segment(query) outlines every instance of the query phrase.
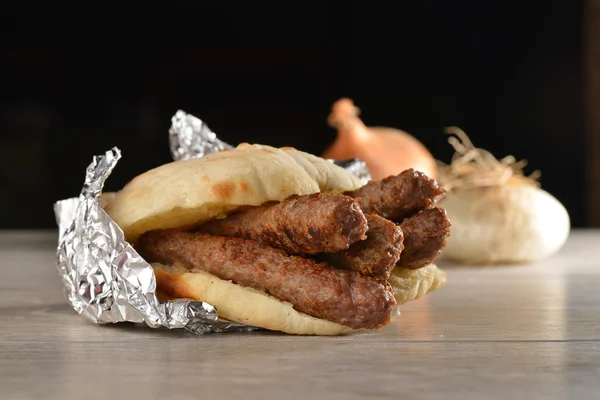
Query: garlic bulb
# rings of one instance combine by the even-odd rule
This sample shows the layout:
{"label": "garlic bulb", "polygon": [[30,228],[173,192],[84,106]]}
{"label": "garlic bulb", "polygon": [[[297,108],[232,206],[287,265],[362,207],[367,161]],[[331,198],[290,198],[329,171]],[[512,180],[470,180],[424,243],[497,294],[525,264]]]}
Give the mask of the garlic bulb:
{"label": "garlic bulb", "polygon": [[460,129],[453,127],[447,131],[456,135],[461,141],[453,137],[449,140],[456,150],[456,154],[450,165],[441,165],[439,182],[448,192],[437,205],[445,209],[452,224],[451,234],[443,253],[443,257],[470,264],[526,263],[545,259],[557,252],[567,240],[570,229],[570,220],[567,210],[555,197],[540,188],[534,175],[527,177],[522,174],[523,162],[516,162],[512,156],[498,161],[489,152],[475,148]]}

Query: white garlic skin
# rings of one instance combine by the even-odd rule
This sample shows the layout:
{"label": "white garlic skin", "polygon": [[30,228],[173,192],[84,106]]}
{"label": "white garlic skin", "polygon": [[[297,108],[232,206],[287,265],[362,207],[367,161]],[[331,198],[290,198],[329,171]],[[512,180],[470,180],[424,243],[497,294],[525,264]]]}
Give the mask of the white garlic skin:
{"label": "white garlic skin", "polygon": [[439,207],[445,208],[451,223],[451,234],[441,256],[466,264],[500,264],[529,263],[545,259],[553,255],[565,244],[570,232],[570,220],[567,210],[554,196],[539,188],[514,179],[503,185],[465,189],[458,188],[446,194],[439,203]]}

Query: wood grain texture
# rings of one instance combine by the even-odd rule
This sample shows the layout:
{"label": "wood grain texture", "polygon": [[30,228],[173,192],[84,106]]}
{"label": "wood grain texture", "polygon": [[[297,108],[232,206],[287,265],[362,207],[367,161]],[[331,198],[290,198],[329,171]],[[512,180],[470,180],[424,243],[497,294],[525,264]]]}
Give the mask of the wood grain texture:
{"label": "wood grain texture", "polygon": [[587,115],[588,169],[589,173],[588,180],[588,207],[590,226],[600,226],[600,0],[586,0],[586,62]]}
{"label": "wood grain texture", "polygon": [[401,316],[380,331],[332,338],[296,337],[273,333],[217,334],[199,337],[180,331],[155,330],[128,324],[97,326],[81,318],[66,304],[54,263],[55,234],[51,232],[0,232],[0,399],[103,399],[120,398],[165,399],[232,398],[255,399],[361,399],[365,398],[388,399],[600,399],[600,289],[600,230],[575,231],[563,250],[553,258],[535,265],[470,268],[439,263],[449,273],[447,286],[427,297],[404,306]]}

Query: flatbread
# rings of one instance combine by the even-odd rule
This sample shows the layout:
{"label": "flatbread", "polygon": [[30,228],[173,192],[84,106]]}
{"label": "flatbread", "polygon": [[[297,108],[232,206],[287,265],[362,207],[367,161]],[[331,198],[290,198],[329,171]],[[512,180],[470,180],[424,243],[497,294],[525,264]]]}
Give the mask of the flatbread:
{"label": "flatbread", "polygon": [[237,148],[210,154],[201,158],[171,162],[139,175],[125,186],[106,206],[106,211],[124,232],[127,240],[134,241],[146,231],[165,228],[189,228],[211,219],[222,218],[241,206],[259,205],[269,201],[280,201],[293,194],[303,195],[319,192],[338,192],[358,189],[361,185],[359,178],[325,159],[291,148],[278,148],[262,145],[241,144]]}

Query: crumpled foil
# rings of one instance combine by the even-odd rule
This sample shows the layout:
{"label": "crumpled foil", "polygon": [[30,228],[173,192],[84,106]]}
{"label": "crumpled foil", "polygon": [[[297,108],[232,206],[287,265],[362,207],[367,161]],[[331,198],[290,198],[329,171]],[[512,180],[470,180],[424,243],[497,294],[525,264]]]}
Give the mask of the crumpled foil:
{"label": "crumpled foil", "polygon": [[256,328],[218,320],[217,309],[208,303],[183,300],[161,302],[156,296],[156,282],[152,267],[125,241],[123,232],[98,203],[105,182],[121,156],[119,149],[114,148],[103,155],[94,157],[93,161],[87,169],[84,186],[79,197],[56,202],[54,209],[59,231],[59,242],[57,250],[57,266],[65,287],[67,299],[76,311],[94,323],[143,322],[152,328],[165,327],[171,329],[184,328],[192,332],[201,334],[213,332],[248,331]]}
{"label": "crumpled foil", "polygon": [[[108,215],[99,203],[105,182],[121,157],[120,150],[115,147],[103,155],[95,156],[86,171],[85,181],[79,197],[60,200],[53,205],[59,233],[57,252],[57,267],[64,284],[67,299],[76,312],[93,322],[100,324],[125,322],[144,323],[152,328],[185,329],[196,334],[205,334],[215,332],[250,331],[258,328],[221,320],[215,307],[205,302],[185,300],[161,301],[156,297],[156,279],[152,268],[125,239],[123,231]],[[218,138],[203,121],[180,110],[174,115],[169,133],[170,147],[174,161],[200,157],[232,147]],[[370,179],[365,163],[359,160],[329,160],[359,176],[364,183]]]}
{"label": "crumpled foil", "polygon": [[369,182],[372,178],[368,170],[367,166],[365,162],[357,158],[353,159],[347,160],[337,160],[329,159],[327,160],[345,169],[349,172],[355,175],[359,178],[363,185]]}
{"label": "crumpled foil", "polygon": [[205,122],[179,109],[172,118],[172,124],[169,133],[169,137],[171,153],[174,160],[181,160],[202,157],[208,154],[234,147],[216,138],[216,134],[211,130]]}

